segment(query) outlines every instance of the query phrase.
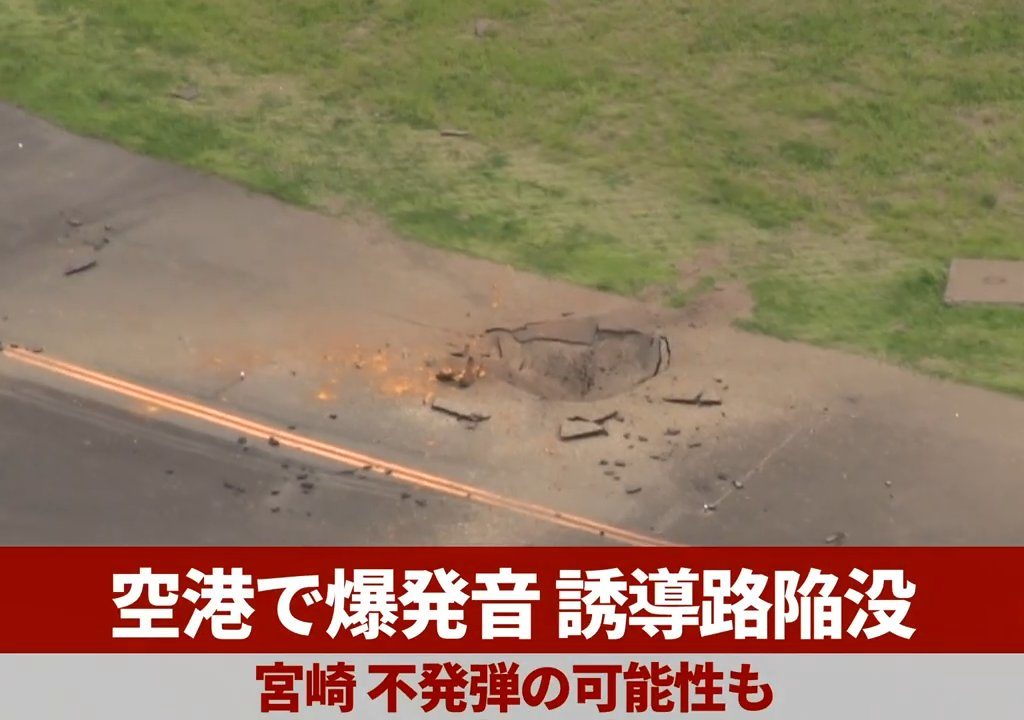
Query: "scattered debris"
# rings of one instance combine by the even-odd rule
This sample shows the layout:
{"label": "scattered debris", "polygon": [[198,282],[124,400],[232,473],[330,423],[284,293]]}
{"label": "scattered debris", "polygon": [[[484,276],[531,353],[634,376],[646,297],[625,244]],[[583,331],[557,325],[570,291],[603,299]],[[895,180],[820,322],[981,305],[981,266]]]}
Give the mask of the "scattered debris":
{"label": "scattered debris", "polygon": [[41,354],[44,352],[44,348],[41,346],[35,346],[28,348],[31,353],[36,354]]}
{"label": "scattered debris", "polygon": [[171,92],[171,96],[178,99],[188,102],[192,102],[198,98],[200,94],[199,88],[193,85],[186,85]]}
{"label": "scattered debris", "polygon": [[638,435],[637,437],[637,441],[643,443],[649,442],[647,437],[642,435]]}
{"label": "scattered debris", "polygon": [[466,346],[459,357],[465,357],[465,365],[460,369],[455,369],[447,366],[439,370],[435,375],[436,379],[442,382],[453,383],[462,388],[467,388],[474,384],[476,380],[485,375],[484,367],[470,354],[469,346]]}
{"label": "scattered debris", "polygon": [[687,447],[692,449],[693,448],[698,448],[702,446],[702,442],[700,441],[692,441],[687,444]]}
{"label": "scattered debris", "polygon": [[81,227],[84,223],[82,218],[75,214],[67,216],[66,221],[67,225],[73,228],[77,228]]}
{"label": "scattered debris", "polygon": [[626,462],[621,460],[617,460],[613,463],[615,467],[623,468],[626,467]]}
{"label": "scattered debris", "polygon": [[716,476],[718,480],[722,481],[724,482],[728,480],[728,478],[727,474],[723,472],[719,472]]}
{"label": "scattered debris", "polygon": [[893,484],[894,483],[890,480],[886,480],[885,479],[884,484],[887,487],[891,487]]}
{"label": "scattered debris", "polygon": [[488,420],[490,415],[470,408],[457,400],[450,398],[434,398],[431,404],[431,408],[436,411],[455,417],[460,420],[476,423]]}
{"label": "scattered debris", "polygon": [[71,276],[86,272],[94,268],[98,265],[98,261],[94,259],[87,262],[69,267],[63,272],[64,276]]}
{"label": "scattered debris", "polygon": [[300,486],[304,494],[310,493],[315,487],[314,483],[306,481],[308,482],[301,482]]}
{"label": "scattered debris", "polygon": [[246,437],[242,436],[241,436],[237,438],[237,444],[242,445],[246,445],[248,441]]}
{"label": "scattered debris", "polygon": [[336,420],[338,416],[337,415],[336,413],[330,413],[327,417],[331,420]]}
{"label": "scattered debris", "polygon": [[272,447],[278,447],[280,444],[279,439],[278,441],[276,437],[272,436],[271,435],[268,439],[268,444]]}
{"label": "scattered debris", "polygon": [[168,469],[166,470],[165,471],[165,475],[171,476],[175,474],[175,471],[172,469]]}
{"label": "scattered debris", "polygon": [[680,435],[681,431],[677,428],[669,428],[664,431],[665,436],[673,437]]}
{"label": "scattered debris", "polygon": [[245,494],[245,489],[226,481],[223,482],[223,487],[237,494]]}
{"label": "scattered debris", "polygon": [[301,472],[296,476],[296,480],[301,481],[302,481],[306,480],[309,476],[310,475],[306,472]]}
{"label": "scattered debris", "polygon": [[723,400],[721,395],[717,390],[712,388],[707,390],[702,393],[697,404],[700,406],[717,406],[722,404]]}
{"label": "scattered debris", "polygon": [[273,490],[269,492],[271,496],[276,496],[280,494],[280,490]]}
{"label": "scattered debris", "polygon": [[601,466],[606,466],[608,465],[608,461],[605,459],[601,459],[598,464]]}
{"label": "scattered debris", "polygon": [[709,513],[717,511],[717,503],[704,503],[703,508],[704,512]]}
{"label": "scattered debris", "polygon": [[271,513],[279,513],[280,509],[280,507],[272,507],[270,510]]}
{"label": "scattered debris", "polygon": [[675,403],[679,405],[712,406],[717,405],[722,405],[722,396],[717,390],[712,389],[701,388],[697,390],[687,390],[662,398],[668,403]]}
{"label": "scattered debris", "polygon": [[825,538],[825,543],[831,545],[842,545],[845,541],[847,536],[845,532],[837,532],[830,535]]}
{"label": "scattered debris", "polygon": [[563,421],[559,429],[559,436],[562,441],[576,440],[599,436],[607,436],[607,431],[601,424],[587,420],[581,419],[569,419]]}
{"label": "scattered debris", "polygon": [[670,457],[672,453],[666,452],[665,453],[655,454],[650,454],[650,458],[654,460],[659,462],[663,462],[667,461]]}
{"label": "scattered debris", "polygon": [[411,498],[411,493],[407,491],[403,491],[400,496],[401,499],[404,500]]}
{"label": "scattered debris", "polygon": [[427,505],[427,501],[422,499],[416,499],[415,501],[416,505],[420,507],[424,507]]}
{"label": "scattered debris", "polygon": [[617,409],[612,411],[595,417],[589,417],[577,415],[568,418],[569,421],[578,421],[594,423],[598,425],[602,425],[611,420],[621,420],[621,417]]}
{"label": "scattered debris", "polygon": [[742,489],[746,486],[742,480],[737,479],[732,481],[732,484],[735,489]]}
{"label": "scattered debris", "polygon": [[626,494],[631,495],[636,494],[642,491],[642,487],[636,486],[638,487],[630,487],[625,489]]}
{"label": "scattered debris", "polygon": [[458,129],[442,129],[439,134],[443,137],[451,137],[462,138],[469,137],[470,134],[469,131]]}

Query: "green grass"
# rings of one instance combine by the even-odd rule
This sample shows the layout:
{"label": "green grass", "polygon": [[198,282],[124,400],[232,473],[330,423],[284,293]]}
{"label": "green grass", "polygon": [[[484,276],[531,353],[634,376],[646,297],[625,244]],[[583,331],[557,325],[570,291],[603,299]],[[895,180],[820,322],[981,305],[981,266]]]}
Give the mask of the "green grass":
{"label": "green grass", "polygon": [[[755,294],[759,309],[750,326],[763,332],[866,352],[941,375],[1024,394],[1024,312],[1010,309],[945,308],[941,302],[945,268],[954,255],[1024,260],[1024,5],[1017,0],[748,0],[675,2],[668,0],[344,0],[5,0],[0,6],[0,95],[83,133],[113,138],[128,147],[195,166],[328,212],[374,211],[419,240],[626,294],[655,290],[670,304],[685,302],[691,291],[680,286],[676,265],[710,243],[720,247]],[[193,104],[172,99],[171,89],[194,83],[203,93]],[[476,17],[495,20],[497,30],[482,39],[472,32]],[[441,138],[441,128],[468,129],[471,138]]]}

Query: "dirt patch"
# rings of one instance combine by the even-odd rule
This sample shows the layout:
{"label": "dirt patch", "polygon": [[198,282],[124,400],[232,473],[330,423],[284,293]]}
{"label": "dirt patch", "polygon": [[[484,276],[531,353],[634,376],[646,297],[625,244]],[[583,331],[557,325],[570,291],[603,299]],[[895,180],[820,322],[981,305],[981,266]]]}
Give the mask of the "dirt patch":
{"label": "dirt patch", "polygon": [[560,320],[527,324],[518,328],[495,328],[487,331],[482,340],[483,350],[488,356],[488,371],[493,376],[545,399],[558,400],[599,400],[622,393],[652,378],[667,368],[670,360],[670,349],[667,339],[654,331],[603,323],[595,318],[565,318]]}

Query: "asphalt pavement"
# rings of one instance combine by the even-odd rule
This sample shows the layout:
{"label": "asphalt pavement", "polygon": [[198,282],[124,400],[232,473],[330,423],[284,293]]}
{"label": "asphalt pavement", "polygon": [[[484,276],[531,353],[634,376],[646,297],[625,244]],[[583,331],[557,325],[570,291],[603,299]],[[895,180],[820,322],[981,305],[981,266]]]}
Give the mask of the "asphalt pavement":
{"label": "asphalt pavement", "polygon": [[559,544],[594,543],[592,537],[407,486],[382,474],[312,463],[254,443],[193,431],[138,412],[131,412],[40,385],[0,376],[0,545],[420,545],[443,544]]}

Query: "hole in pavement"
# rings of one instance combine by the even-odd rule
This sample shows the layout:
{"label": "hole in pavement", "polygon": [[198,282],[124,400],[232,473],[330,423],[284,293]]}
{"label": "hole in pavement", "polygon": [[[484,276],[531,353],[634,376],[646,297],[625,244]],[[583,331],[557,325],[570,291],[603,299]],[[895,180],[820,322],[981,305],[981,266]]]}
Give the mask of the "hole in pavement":
{"label": "hole in pavement", "polygon": [[484,336],[485,351],[490,355],[487,365],[489,374],[544,399],[581,401],[604,399],[627,391],[663,372],[669,366],[670,350],[667,339],[659,334],[629,327],[604,326],[595,318],[573,318],[528,324],[515,329],[497,328],[488,330]]}

